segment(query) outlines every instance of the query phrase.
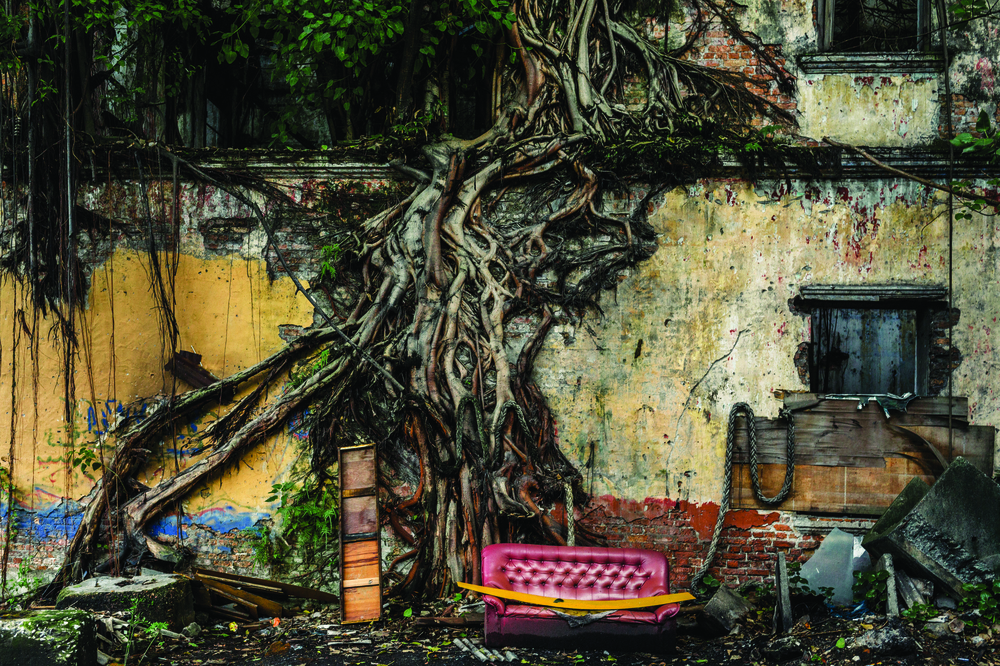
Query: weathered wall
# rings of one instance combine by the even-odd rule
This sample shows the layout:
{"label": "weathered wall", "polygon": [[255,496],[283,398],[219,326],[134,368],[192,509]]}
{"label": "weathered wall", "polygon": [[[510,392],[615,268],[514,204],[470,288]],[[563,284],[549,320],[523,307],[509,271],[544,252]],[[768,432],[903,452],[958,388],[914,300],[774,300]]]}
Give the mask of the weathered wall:
{"label": "weathered wall", "polygon": [[[788,306],[804,285],[900,283],[946,286],[953,269],[955,306],[962,314],[953,339],[963,357],[951,387],[955,395],[969,396],[971,423],[1000,425],[1000,407],[990,379],[1000,359],[991,338],[1000,306],[997,285],[997,223],[980,215],[956,225],[951,243],[944,197],[909,181],[854,179],[760,183],[716,179],[673,190],[656,200],[650,214],[658,235],[658,252],[602,298],[605,317],[578,322],[567,317],[549,334],[535,374],[558,419],[562,447],[583,472],[593,500],[587,518],[616,543],[642,543],[674,552],[676,581],[684,580],[703,555],[720,495],[727,414],[734,402],[747,401],[760,416],[775,417],[781,402],[772,396],[776,389],[804,390],[795,354],[811,337],[810,319]],[[180,251],[174,290],[182,348],[203,354],[205,367],[221,377],[264,357],[281,345],[280,332],[311,324],[312,315],[275,262],[249,211],[213,188],[185,186],[180,195]],[[739,18],[770,46],[767,51],[796,78],[794,95],[784,95],[765,80],[757,92],[797,114],[804,143],[830,138],[872,146],[925,147],[945,132],[943,72],[807,72],[799,58],[817,52],[814,3],[792,0],[775,3],[753,0]],[[78,442],[93,442],[120,407],[175,389],[164,367],[157,314],[149,289],[148,265],[126,229],[144,222],[138,183],[92,188],[82,201],[125,226],[114,251],[107,240],[83,248],[93,273],[76,381]],[[6,283],[0,292],[0,442],[8,442],[13,421],[15,482],[24,491],[24,533],[51,545],[74,528],[73,513],[91,485],[78,471],[68,476],[59,348],[39,336],[37,402],[32,391],[31,360],[23,334],[17,351],[12,340],[19,330],[17,286]],[[238,542],[228,530],[245,527],[270,513],[263,497],[294,463],[296,432],[281,435],[186,501],[187,537],[226,549]],[[718,571],[730,580],[765,574],[754,554],[767,544],[805,558],[825,530],[782,513],[739,512],[732,517]],[[953,119],[958,130],[973,127],[980,108],[996,114],[997,28],[990,20],[960,30],[952,45]],[[282,247],[300,276],[312,277],[325,232],[321,220],[288,219],[277,229]],[[694,57],[704,65],[760,73],[753,50],[718,29],[706,33]],[[141,479],[150,484],[199,458],[191,437],[203,424],[194,421],[164,445]],[[309,204],[331,189],[305,173],[281,175],[296,199]],[[154,220],[161,238],[170,225],[170,183],[162,180],[150,187]],[[673,45],[687,19],[678,10],[663,31]],[[365,188],[395,187],[384,180],[367,178]],[[348,185],[341,215],[352,215]],[[352,166],[333,171],[353,183]],[[16,405],[11,409],[12,377],[17,376]],[[42,321],[36,329],[46,334],[52,322]],[[168,518],[157,529],[173,530]]]}
{"label": "weathered wall", "polygon": [[[772,395],[776,389],[806,391],[794,362],[799,345],[810,340],[810,319],[791,310],[789,303],[808,284],[948,284],[948,223],[944,200],[913,183],[885,180],[866,182],[792,182],[792,193],[775,184],[752,187],[745,182],[709,181],[669,192],[650,217],[658,233],[659,251],[601,301],[606,318],[579,326],[564,324],[551,333],[537,363],[536,378],[550,400],[559,425],[561,446],[586,473],[592,493],[636,500],[664,496],[696,503],[718,501],[721,489],[727,417],[734,402],[749,402],[759,416],[776,417],[781,402]],[[1000,406],[986,377],[999,360],[991,338],[1000,302],[995,292],[998,227],[988,218],[977,216],[954,230],[955,305],[962,313],[953,340],[965,358],[955,373],[954,394],[970,398],[970,420],[976,424],[1000,425]]]}

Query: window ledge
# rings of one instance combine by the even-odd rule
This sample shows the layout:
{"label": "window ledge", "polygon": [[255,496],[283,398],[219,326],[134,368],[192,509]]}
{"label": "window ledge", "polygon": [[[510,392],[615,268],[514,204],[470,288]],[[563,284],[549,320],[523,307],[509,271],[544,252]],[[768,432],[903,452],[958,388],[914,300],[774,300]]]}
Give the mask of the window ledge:
{"label": "window ledge", "polygon": [[944,59],[942,53],[932,52],[913,51],[909,52],[887,53],[876,52],[872,53],[853,52],[849,53],[825,53],[807,54],[799,56],[798,63],[801,69],[807,74],[870,73],[936,73],[944,70]]}

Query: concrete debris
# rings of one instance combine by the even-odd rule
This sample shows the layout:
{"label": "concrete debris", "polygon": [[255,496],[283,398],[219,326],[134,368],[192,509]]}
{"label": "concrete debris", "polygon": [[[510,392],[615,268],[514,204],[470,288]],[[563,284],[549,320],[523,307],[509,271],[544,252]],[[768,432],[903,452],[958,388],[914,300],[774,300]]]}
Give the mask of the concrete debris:
{"label": "concrete debris", "polygon": [[797,638],[790,636],[786,636],[772,641],[762,650],[762,654],[767,660],[778,663],[802,658],[805,650],[801,641]]}
{"label": "concrete debris", "polygon": [[81,610],[44,610],[27,612],[18,617],[0,619],[0,666],[94,666],[97,662],[96,632],[91,614]]}
{"label": "concrete debris", "polygon": [[776,561],[774,578],[775,582],[775,593],[776,597],[772,628],[775,634],[789,633],[793,627],[794,621],[791,603],[791,594],[786,560],[784,554],[778,553]]}
{"label": "concrete debris", "polygon": [[896,573],[891,554],[885,553],[879,559],[877,566],[877,570],[887,572],[886,587],[887,598],[886,609],[886,615],[893,618],[899,617],[900,613],[898,598],[898,587]]}
{"label": "concrete debris", "polygon": [[1000,486],[970,463],[959,456],[929,489],[920,479],[913,479],[894,501],[865,538],[862,545],[874,556],[891,553],[897,566],[915,575],[929,578],[955,598],[963,596],[962,584],[988,582],[997,576],[1000,559]]}
{"label": "concrete debris", "polygon": [[178,630],[194,621],[194,603],[189,580],[183,576],[173,575],[155,575],[130,578],[106,577],[95,577],[65,588],[58,595],[56,605],[58,609],[78,608],[82,610],[103,611],[130,611],[135,603],[135,611],[147,622],[165,622],[173,629]]}
{"label": "concrete debris", "polygon": [[959,635],[951,631],[949,621],[936,621],[936,619],[931,621],[926,622],[923,628],[924,632],[934,639],[943,639],[960,640]]}
{"label": "concrete debris", "polygon": [[467,638],[457,638],[454,642],[465,651],[471,654],[480,661],[493,663],[504,662],[514,662],[517,656],[509,650],[503,652],[480,645]]}
{"label": "concrete debris", "polygon": [[901,598],[907,608],[911,608],[919,604],[926,604],[928,598],[923,591],[923,587],[917,583],[918,579],[911,578],[904,570],[896,570],[895,575],[896,587],[900,600]]}
{"label": "concrete debris", "polygon": [[854,641],[854,646],[871,650],[873,658],[903,657],[915,654],[917,649],[917,644],[905,629],[898,618],[893,618],[883,626],[871,629],[860,636]]}
{"label": "concrete debris", "polygon": [[722,635],[728,635],[749,613],[752,609],[751,605],[747,602],[737,593],[724,586],[720,587],[705,606],[703,614],[699,618],[711,634]]}

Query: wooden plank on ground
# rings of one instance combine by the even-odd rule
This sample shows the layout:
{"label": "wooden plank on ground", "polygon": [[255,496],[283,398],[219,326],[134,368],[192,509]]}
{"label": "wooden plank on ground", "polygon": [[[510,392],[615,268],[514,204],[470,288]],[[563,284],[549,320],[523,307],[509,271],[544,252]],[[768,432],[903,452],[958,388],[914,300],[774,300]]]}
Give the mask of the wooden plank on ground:
{"label": "wooden plank on ground", "polygon": [[284,617],[284,611],[281,604],[253,593],[246,590],[239,590],[231,586],[197,573],[195,578],[212,591],[225,593],[227,598],[238,597],[253,604],[268,617]]}
{"label": "wooden plank on ground", "polygon": [[[194,572],[211,578],[229,581],[230,585],[238,586],[247,585],[255,585],[265,588],[277,588],[289,596],[300,598],[312,599],[328,603],[333,603],[339,601],[339,596],[319,590],[272,580],[256,578],[242,575],[199,568],[195,568]],[[259,588],[257,592],[268,594]]]}

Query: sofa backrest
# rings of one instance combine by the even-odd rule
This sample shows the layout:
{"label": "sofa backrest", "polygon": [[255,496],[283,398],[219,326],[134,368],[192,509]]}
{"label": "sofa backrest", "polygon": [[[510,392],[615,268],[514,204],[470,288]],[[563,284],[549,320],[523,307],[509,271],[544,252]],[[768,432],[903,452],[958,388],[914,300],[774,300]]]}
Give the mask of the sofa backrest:
{"label": "sofa backrest", "polygon": [[655,550],[546,546],[521,544],[494,544],[482,551],[482,569],[483,585],[551,597],[594,600],[625,599],[669,593],[669,567],[665,556]]}

